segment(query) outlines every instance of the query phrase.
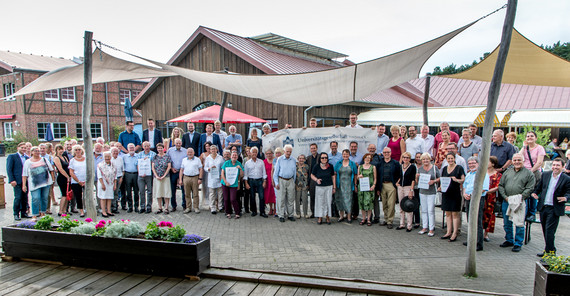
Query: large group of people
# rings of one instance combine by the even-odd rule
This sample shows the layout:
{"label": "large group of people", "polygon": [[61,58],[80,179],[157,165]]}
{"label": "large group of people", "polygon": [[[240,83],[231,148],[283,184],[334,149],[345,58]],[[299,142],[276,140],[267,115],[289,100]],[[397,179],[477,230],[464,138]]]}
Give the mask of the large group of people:
{"label": "large group of people", "polygon": [[[115,216],[121,209],[128,212],[149,213],[163,214],[178,211],[177,189],[182,191],[181,205],[185,214],[200,213],[200,207],[207,207],[212,214],[223,212],[228,219],[238,219],[247,213],[265,218],[275,216],[282,222],[316,218],[317,224],[343,222],[370,226],[377,223],[390,229],[395,228],[396,204],[400,203],[397,229],[409,232],[420,227],[419,234],[435,235],[435,205],[441,205],[448,228],[442,238],[454,243],[460,234],[463,208],[469,212],[477,170],[486,171],[479,210],[477,238],[477,250],[481,251],[495,229],[495,205],[500,204],[506,240],[499,246],[511,247],[514,252],[520,251],[523,243],[525,221],[535,221],[536,210],[540,211],[547,252],[555,252],[554,237],[559,218],[564,212],[564,205],[570,196],[570,167],[560,158],[553,159],[551,172],[542,172],[546,149],[537,143],[536,132],[528,131],[521,151],[505,139],[504,131],[498,129],[493,132],[489,168],[478,168],[482,139],[477,133],[477,126],[472,125],[462,130],[461,137],[444,122],[436,135],[430,135],[428,126],[390,126],[390,136],[385,134],[386,128],[383,124],[376,125],[377,139],[375,143],[350,142],[349,148],[339,152],[337,142],[333,141],[326,147],[310,144],[310,153],[292,157],[292,145],[263,151],[261,139],[272,132],[269,125],[263,126],[261,138],[254,128],[245,141],[233,125],[224,132],[219,121],[206,125],[204,134],[197,133],[193,123],[187,123],[187,132],[175,127],[169,138],[164,138],[151,118],[141,140],[133,130],[133,123],[129,121],[116,142],[107,143],[99,137],[94,144],[95,174],[97,204],[103,217]],[[18,152],[10,155],[7,161],[8,180],[14,189],[14,219],[36,218],[50,213],[50,203],[60,206],[58,215],[78,213],[82,218],[85,214],[86,158],[84,148],[73,139],[62,145],[51,146],[48,142],[33,148],[30,143],[18,143]],[[352,113],[347,128],[362,128],[357,122],[357,115]],[[54,184],[59,186],[62,197],[59,205],[53,197]],[[368,144],[366,154],[358,153],[358,146]],[[316,119],[311,119],[309,128],[316,128]],[[31,197],[31,218],[28,203],[28,192]]]}

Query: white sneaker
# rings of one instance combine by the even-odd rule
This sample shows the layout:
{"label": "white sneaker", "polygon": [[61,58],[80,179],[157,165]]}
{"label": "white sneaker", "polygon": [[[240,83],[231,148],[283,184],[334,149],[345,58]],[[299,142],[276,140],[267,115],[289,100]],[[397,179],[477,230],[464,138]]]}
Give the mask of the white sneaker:
{"label": "white sneaker", "polygon": [[302,217],[299,215],[295,215],[296,220],[297,219],[300,219]]}
{"label": "white sneaker", "polygon": [[186,208],[184,211],[185,215],[186,213],[190,213],[191,211],[191,209],[190,208]]}
{"label": "white sneaker", "polygon": [[195,208],[194,211],[196,213],[200,213],[200,210],[197,208]]}

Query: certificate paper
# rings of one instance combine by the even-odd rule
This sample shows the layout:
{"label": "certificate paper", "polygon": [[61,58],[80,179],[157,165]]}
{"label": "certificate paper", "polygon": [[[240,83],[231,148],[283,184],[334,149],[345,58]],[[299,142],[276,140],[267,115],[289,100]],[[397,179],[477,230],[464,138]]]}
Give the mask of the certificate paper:
{"label": "certificate paper", "polygon": [[418,182],[418,188],[423,189],[429,189],[429,182],[431,178],[431,175],[429,174],[420,174]]}
{"label": "certificate paper", "polygon": [[239,171],[238,167],[226,167],[225,170],[225,175],[227,183],[228,183],[227,186],[233,185],[236,182]]}
{"label": "certificate paper", "polygon": [[364,192],[365,191],[370,191],[370,186],[369,177],[364,177],[359,179],[360,191]]}
{"label": "certificate paper", "polygon": [[441,192],[446,192],[448,189],[451,182],[451,178],[449,177],[440,177],[441,187]]}
{"label": "certificate paper", "polygon": [[208,174],[208,184],[213,184],[219,182],[220,176],[219,168],[217,167],[213,168],[210,168],[210,170]]}
{"label": "certificate paper", "polygon": [[150,158],[146,157],[147,158],[139,159],[138,162],[138,172],[139,176],[151,176],[152,174],[151,167],[151,163]]}

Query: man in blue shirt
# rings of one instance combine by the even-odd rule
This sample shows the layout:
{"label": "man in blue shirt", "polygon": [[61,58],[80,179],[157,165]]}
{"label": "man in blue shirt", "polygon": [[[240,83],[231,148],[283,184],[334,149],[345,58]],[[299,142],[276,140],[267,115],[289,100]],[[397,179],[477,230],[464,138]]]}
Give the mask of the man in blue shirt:
{"label": "man in blue shirt", "polygon": [[389,142],[389,138],[385,133],[385,125],[381,123],[377,126],[377,134],[378,132],[376,147],[376,152],[377,150],[380,156],[383,150],[387,146]]}
{"label": "man in blue shirt", "polygon": [[226,149],[231,149],[232,146],[236,146],[238,150],[238,153],[241,154],[241,151],[243,142],[242,137],[241,135],[236,133],[237,130],[235,126],[234,127],[233,125],[229,127],[230,136],[229,134],[225,139],[225,145]]}
{"label": "man in blue shirt", "polygon": [[334,167],[338,161],[342,160],[342,153],[339,153],[338,150],[338,142],[334,141],[333,140],[330,144],[330,148],[331,152],[329,154],[328,152],[329,159],[329,163]]}
{"label": "man in blue shirt", "polygon": [[125,184],[126,194],[121,200],[121,204],[124,209],[128,203],[128,213],[133,212],[133,191],[134,193],[134,209],[137,213],[139,210],[139,191],[137,181],[138,183],[138,158],[135,152],[135,145],[131,143],[127,145],[128,150],[127,154],[123,155],[124,171],[124,180]]}
{"label": "man in blue shirt", "polygon": [[[170,147],[167,153],[171,158],[172,164],[170,176],[171,186],[171,194],[172,192],[171,200],[172,212],[176,211],[177,204],[176,199],[176,191],[179,181],[179,172],[184,158],[187,157],[187,149],[183,148],[181,139],[178,138],[174,140],[175,147]],[[182,185],[181,189],[182,193],[182,206],[185,210],[186,204],[184,187]]]}
{"label": "man in blue shirt", "polygon": [[[475,176],[479,165],[478,161],[478,157],[471,156],[468,160],[468,164],[469,170],[466,175],[465,180],[463,184],[464,190],[464,197],[466,201],[467,217],[469,217],[470,207],[470,203],[473,191],[475,180]],[[485,204],[485,200],[486,194],[489,189],[489,177],[487,173],[485,176],[482,194],[479,205],[479,209],[477,221],[477,244],[476,251],[483,251],[483,240],[484,236],[483,229],[483,213]],[[467,246],[467,242],[464,242],[464,245]]]}
{"label": "man in blue shirt", "polygon": [[143,151],[137,154],[138,162],[138,177],[137,181],[139,190],[140,202],[141,207],[139,213],[151,213],[152,209],[151,208],[152,204],[153,176],[151,166],[152,161],[156,154],[150,147],[150,142],[146,141],[142,143]]}
{"label": "man in blue shirt", "polygon": [[118,142],[121,143],[122,147],[120,148],[124,153],[128,153],[127,149],[125,149],[130,143],[134,144],[135,148],[135,152],[141,149],[141,141],[139,136],[133,131],[134,129],[134,125],[133,121],[127,121],[126,124],[126,130],[120,133],[118,138]]}
{"label": "man in blue shirt", "polygon": [[295,221],[294,214],[295,188],[296,166],[296,161],[294,157],[291,157],[292,151],[292,145],[285,145],[284,148],[285,154],[277,159],[273,176],[273,180],[275,184],[275,188],[280,191],[278,197],[281,202],[278,203],[279,207],[278,211],[280,222],[285,222],[285,216],[291,221]]}

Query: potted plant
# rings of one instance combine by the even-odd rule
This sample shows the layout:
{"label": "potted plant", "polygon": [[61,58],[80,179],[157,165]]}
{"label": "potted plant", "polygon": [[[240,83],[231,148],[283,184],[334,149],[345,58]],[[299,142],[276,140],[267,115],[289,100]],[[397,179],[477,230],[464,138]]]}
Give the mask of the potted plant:
{"label": "potted plant", "polygon": [[570,282],[570,256],[557,256],[553,253],[547,253],[542,258],[542,260],[536,263],[534,290],[534,295],[570,295],[568,285]]}
{"label": "potted plant", "polygon": [[125,220],[104,220],[94,221],[88,218],[84,221],[74,220],[64,216],[56,225],[52,225],[53,220],[52,216],[45,216],[36,222],[26,221],[10,226],[2,227],[2,247],[6,256],[60,262],[66,265],[70,265],[130,272],[175,276],[198,275],[210,266],[210,238],[189,234],[180,226],[167,221],[150,222],[145,229],[136,222]]}

